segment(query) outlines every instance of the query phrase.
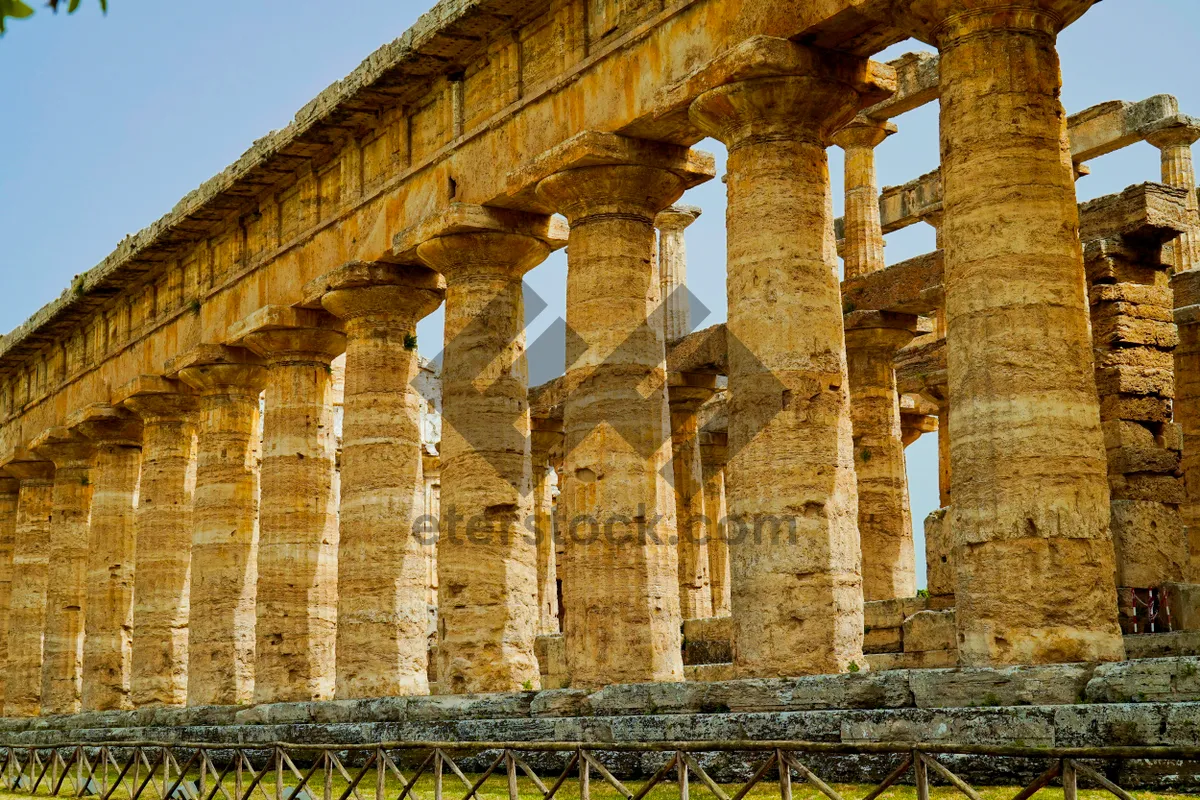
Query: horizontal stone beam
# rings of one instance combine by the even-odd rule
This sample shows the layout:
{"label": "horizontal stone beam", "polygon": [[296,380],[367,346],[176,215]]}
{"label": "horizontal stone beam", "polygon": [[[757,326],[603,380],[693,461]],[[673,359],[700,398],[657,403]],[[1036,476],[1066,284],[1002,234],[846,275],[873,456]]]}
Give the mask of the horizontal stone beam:
{"label": "horizontal stone beam", "polygon": [[900,350],[897,354],[895,363],[898,391],[902,394],[926,394],[932,396],[938,396],[947,384],[946,342],[944,337],[930,341],[916,343]]}
{"label": "horizontal stone beam", "polygon": [[668,345],[667,364],[667,372],[678,373],[727,374],[727,359],[726,328],[724,324],[720,324],[696,331]]}
{"label": "horizontal stone beam", "polygon": [[1080,238],[1085,244],[1091,241],[1119,237],[1161,245],[1173,239],[1190,228],[1186,206],[1187,190],[1156,183],[1145,183],[1127,188],[1123,192],[1106,196],[1080,204]]}
{"label": "horizontal stone beam", "polygon": [[943,252],[941,250],[913,258],[868,275],[842,282],[843,307],[847,313],[854,311],[883,311],[922,315],[931,313],[940,307],[943,301],[942,289],[944,264]]}
{"label": "horizontal stone beam", "polygon": [[864,110],[861,114],[876,119],[890,119],[937,100],[940,93],[940,57],[929,52],[912,52],[886,63],[896,71],[897,91],[893,96]]}

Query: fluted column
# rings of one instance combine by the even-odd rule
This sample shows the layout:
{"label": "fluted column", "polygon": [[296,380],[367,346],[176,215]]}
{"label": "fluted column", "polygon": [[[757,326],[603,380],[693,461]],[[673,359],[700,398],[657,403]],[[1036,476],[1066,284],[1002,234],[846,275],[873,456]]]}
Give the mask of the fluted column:
{"label": "fluted column", "polygon": [[729,616],[731,612],[729,544],[726,522],[726,506],[724,472],[727,459],[727,433],[701,431],[699,435],[703,482],[704,513],[708,526],[708,544],[709,572],[711,592],[712,616]]}
{"label": "fluted column", "polygon": [[67,420],[96,447],[91,518],[89,529],[87,573],[87,597],[83,662],[82,706],[85,711],[131,709],[131,672],[135,542],[134,504],[139,482],[143,430],[140,419],[125,410],[106,404],[87,406]]}
{"label": "fluted column", "polygon": [[243,704],[252,701],[255,663],[255,605],[257,570],[259,472],[257,463],[260,399],[268,373],[258,357],[241,348],[205,345],[168,364],[168,371],[196,390],[200,397],[196,479],[194,496],[188,663],[188,705]]}
{"label": "fluted column", "polygon": [[8,634],[8,659],[5,669],[5,697],[3,711],[5,717],[32,717],[40,713],[48,580],[50,529],[53,490],[54,467],[51,462],[40,459],[30,451],[19,448],[4,466],[4,471],[19,481],[13,556],[13,575]]}
{"label": "fluted column", "polygon": [[820,53],[777,40],[758,40],[742,47],[741,57],[763,61],[777,76],[739,79],[738,68],[729,76],[724,57],[708,69],[727,83],[702,93],[691,106],[691,118],[701,129],[727,143],[728,215],[729,462],[725,482],[730,522],[735,672],[746,677],[845,672],[862,665],[863,614],[855,480],[841,301],[830,238],[829,185],[826,150],[831,132],[845,125],[857,110],[893,89],[892,71],[858,58]]}
{"label": "fluted column", "polygon": [[560,633],[560,621],[557,586],[558,582],[554,519],[554,505],[550,473],[555,456],[561,456],[563,433],[561,421],[538,418],[531,418],[531,458],[533,485],[533,508],[532,515],[536,549],[538,607],[538,635]]}
{"label": "fluted column", "polygon": [[567,537],[564,584],[566,658],[573,685],[587,687],[618,683],[683,679],[673,493],[666,477],[670,456],[669,412],[666,400],[665,345],[661,321],[651,318],[661,292],[653,265],[656,215],[676,201],[694,178],[686,150],[589,133],[603,147],[585,148],[537,185],[538,198],[570,220],[567,289],[567,390],[564,410],[565,466],[560,498]]}
{"label": "fluted column", "polygon": [[338,523],[334,478],[336,466],[336,437],[334,427],[332,360],[346,349],[340,321],[323,312],[268,305],[229,329],[230,338],[262,357],[269,368],[265,397],[260,488],[257,567],[254,701],[260,703],[327,700],[333,697],[335,677],[334,649],[336,632]]}
{"label": "fluted column", "polygon": [[92,472],[95,456],[95,445],[67,427],[56,427],[47,430],[30,444],[32,450],[55,465],[50,532],[46,619],[43,651],[41,709],[42,715],[78,713],[81,709],[82,666],[87,588],[89,521],[92,493]]}
{"label": "fluted column", "polygon": [[863,564],[863,595],[866,602],[916,596],[916,565],[898,394],[894,366],[895,353],[912,340],[916,329],[916,317],[882,312],[863,311],[848,314],[845,319],[858,494],[859,498],[858,517]]}
{"label": "fluted column", "polygon": [[909,14],[897,17],[939,47],[947,339],[952,475],[951,527],[955,542],[957,621],[960,662],[972,666],[1121,659],[1125,653],[1117,622],[1106,460],[1095,384],[1073,171],[1066,136],[1056,38],[1058,31],[1093,5],[1092,0],[913,0]]}
{"label": "fluted column", "polygon": [[1173,265],[1176,272],[1188,271],[1200,265],[1200,200],[1197,196],[1192,146],[1200,137],[1200,120],[1184,117],[1173,120],[1165,127],[1148,135],[1145,140],[1160,150],[1162,182],[1168,185],[1187,190],[1187,214],[1192,228],[1173,241]]}
{"label": "fluted column", "polygon": [[844,255],[846,279],[860,277],[885,268],[884,241],[881,223],[875,161],[875,148],[898,130],[894,123],[859,115],[849,124],[833,135],[832,141],[845,151],[844,181],[845,185],[845,240]]}
{"label": "fluted column", "polygon": [[344,322],[347,340],[342,459],[336,650],[336,696],[340,699],[428,693],[426,556],[419,527],[423,504],[419,399],[412,385],[419,369],[415,332],[417,322],[437,308],[444,294],[438,274],[424,268],[352,262],[311,283],[304,292]]}
{"label": "fluted column", "polygon": [[7,477],[0,473],[0,714],[4,706],[9,667],[8,646],[8,638],[12,608],[13,561],[20,481],[14,478]]}
{"label": "fluted column", "polygon": [[442,372],[441,521],[437,558],[439,691],[446,693],[509,691],[540,685],[540,673],[533,647],[538,625],[536,543],[526,535],[525,522],[533,511],[522,277],[565,241],[565,231],[552,230],[549,217],[503,212],[475,206],[457,206],[397,240],[397,249],[415,245],[418,258],[444,276],[447,284]]}
{"label": "fluted column", "polygon": [[119,390],[114,398],[143,421],[142,468],[135,522],[136,531],[132,644],[131,699],[136,707],[151,705],[182,706],[187,700],[191,554],[193,529],[193,502],[196,474],[195,445],[199,400],[184,383],[144,375]]}
{"label": "fluted column", "polygon": [[673,485],[676,502],[678,575],[681,613],[684,620],[713,617],[713,609],[709,557],[710,521],[706,515],[699,435],[698,414],[700,406],[716,393],[716,375],[688,374],[670,374],[668,381],[668,392],[671,422]]}
{"label": "fluted column", "polygon": [[666,341],[672,342],[691,333],[691,327],[687,272],[687,258],[685,231],[703,212],[699,207],[686,205],[675,205],[658,214],[655,219],[655,225],[659,232],[658,260],[659,280]]}

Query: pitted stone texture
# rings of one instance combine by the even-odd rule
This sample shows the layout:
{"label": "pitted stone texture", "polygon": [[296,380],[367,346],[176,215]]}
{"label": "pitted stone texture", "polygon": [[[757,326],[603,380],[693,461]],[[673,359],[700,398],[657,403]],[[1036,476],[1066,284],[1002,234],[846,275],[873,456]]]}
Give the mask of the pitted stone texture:
{"label": "pitted stone texture", "polygon": [[687,288],[687,257],[685,231],[702,213],[702,208],[686,205],[675,205],[656,215],[655,225],[659,232],[658,262],[659,274],[659,295],[664,306],[663,318],[666,342],[673,342],[691,333],[690,298]]}
{"label": "pitted stone texture", "polygon": [[415,342],[416,323],[439,306],[443,295],[443,281],[429,269],[353,262],[306,286],[306,293],[345,323],[347,342],[342,454],[336,662],[336,695],[339,699],[424,693],[428,690],[427,607],[427,555],[422,541],[414,535],[421,514],[423,482],[421,457],[420,401],[412,385],[419,368]]}
{"label": "pitted stone texture", "polygon": [[31,444],[31,449],[55,464],[53,496],[49,538],[49,560],[41,699],[42,714],[71,714],[81,711],[82,668],[87,587],[89,518],[92,496],[92,471],[96,451],[92,443],[65,427],[49,429]]}
{"label": "pitted stone texture", "polygon": [[940,0],[906,4],[923,38],[936,41],[941,53],[941,112],[948,373],[954,409],[950,424],[959,646],[964,665],[989,665],[1121,659],[1123,652],[1116,617],[1105,458],[1092,368],[1091,345],[1080,245],[1073,234],[1079,223],[1070,157],[1064,147],[1066,119],[1060,101],[1061,77],[1054,39],[1059,27],[1091,6],[1090,0],[986,0]]}
{"label": "pitted stone texture", "polygon": [[260,394],[267,381],[267,370],[258,357],[239,348],[206,348],[190,357],[177,375],[200,394],[196,480],[193,509],[193,532],[188,655],[188,705],[245,704],[253,698],[259,478],[258,457]]}
{"label": "pitted stone texture", "polygon": [[707,664],[732,662],[732,647],[733,625],[730,616],[699,619],[685,619],[683,623],[683,659],[685,665]]}
{"label": "pitted stone texture", "polygon": [[33,717],[39,714],[41,703],[41,680],[49,566],[49,536],[52,505],[54,468],[51,462],[27,460],[7,464],[4,471],[20,480],[14,536],[13,565],[13,580],[8,633],[8,660],[5,666],[6,686],[3,712],[6,717]]}
{"label": "pitted stone texture", "polygon": [[672,443],[672,466],[678,541],[677,549],[680,605],[683,620],[708,618],[713,615],[708,546],[711,539],[714,522],[706,516],[698,418],[700,406],[712,397],[716,390],[716,376],[696,374],[673,374],[668,377],[668,394]]}
{"label": "pitted stone texture", "polygon": [[541,683],[533,645],[539,623],[537,547],[525,528],[533,512],[529,417],[522,276],[549,256],[551,245],[536,237],[501,228],[436,236],[418,245],[420,259],[445,277],[447,283],[442,377],[441,521],[438,545],[438,691],[457,694],[490,691],[511,691]]}
{"label": "pitted stone texture", "polygon": [[708,554],[709,560],[709,577],[712,596],[712,612],[714,616],[729,616],[731,599],[729,546],[725,489],[725,468],[727,452],[727,434],[701,430],[699,435],[703,482],[704,514],[709,526]]}
{"label": "pitted stone texture", "polygon": [[[850,57],[821,55],[790,43],[753,41],[722,56],[696,79],[720,84],[699,95],[689,110],[694,125],[728,145],[728,229],[729,464],[725,473],[731,547],[735,666],[742,677],[844,671],[862,660],[862,585],[852,438],[840,293],[836,279],[826,150],[830,134],[893,88],[891,72]],[[745,79],[742,65],[778,56],[780,77]],[[783,534],[750,533],[764,522]]]}
{"label": "pitted stone texture", "polygon": [[82,686],[82,708],[87,711],[121,710],[133,707],[130,694],[135,556],[135,498],[138,494],[143,430],[140,419],[123,409],[103,404],[86,407],[70,419],[81,433],[93,442],[96,450],[88,547],[87,590]]}
{"label": "pitted stone texture", "polygon": [[862,553],[863,594],[865,602],[909,597],[916,594],[916,565],[899,402],[894,365],[895,352],[912,341],[917,321],[913,316],[861,310],[845,317],[847,358],[858,500],[858,523]]}
{"label": "pitted stone texture", "polygon": [[1094,666],[1081,664],[1064,664],[1024,667],[1010,667],[996,670],[979,668],[914,670],[908,674],[916,706],[923,708],[973,707],[986,706],[1032,706],[1074,704],[1084,701],[1084,690],[1093,674]]}
{"label": "pitted stone texture", "polygon": [[864,625],[867,630],[900,628],[906,619],[916,613],[927,610],[928,606],[928,598],[918,597],[899,598],[882,601],[873,601],[864,603]]}
{"label": "pitted stone texture", "polygon": [[576,334],[568,341],[564,418],[565,462],[560,499],[567,537],[563,581],[565,639],[571,680],[575,686],[592,687],[615,682],[680,680],[682,674],[676,546],[676,517],[669,478],[670,446],[663,326],[655,311],[660,290],[652,263],[655,242],[654,217],[680,197],[686,187],[713,174],[710,161],[697,170],[687,149],[586,133],[545,156],[542,161],[553,173],[541,178],[536,190],[541,201],[564,214],[571,224],[567,284],[567,325]]}
{"label": "pitted stone texture", "polygon": [[844,224],[845,242],[844,253],[846,278],[860,277],[883,269],[885,265],[883,231],[881,225],[879,196],[875,165],[875,148],[889,136],[897,132],[896,124],[860,115],[834,135],[832,141],[845,151],[845,204],[846,212]]}
{"label": "pitted stone texture", "polygon": [[259,703],[332,699],[334,690],[337,595],[337,496],[335,492],[336,433],[334,423],[332,360],[346,349],[339,321],[321,312],[266,306],[230,333],[266,361],[269,369],[265,392],[257,564],[254,698]]}
{"label": "pitted stone texture", "polygon": [[1086,698],[1089,703],[1200,702],[1200,657],[1175,657],[1171,658],[1156,658],[1099,665],[1086,685]]}
{"label": "pitted stone texture", "polygon": [[563,439],[561,421],[532,417],[530,439],[533,498],[532,518],[534,531],[537,567],[538,636],[560,633],[560,612],[558,598],[558,577],[555,534],[553,487],[551,483],[551,459],[560,459]]}
{"label": "pitted stone texture", "polygon": [[949,508],[941,508],[932,512],[926,517],[924,525],[926,554],[926,580],[928,594],[932,597],[953,597],[956,586],[956,577],[954,559],[954,543],[951,522],[952,515]]}
{"label": "pitted stone texture", "polygon": [[195,445],[198,401],[184,384],[146,375],[119,390],[123,405],[141,418],[143,425],[142,464],[135,521],[136,530],[132,648],[131,697],[134,706],[158,705],[175,706],[186,703],[187,690],[189,594],[193,523],[192,507],[196,476]]}
{"label": "pitted stone texture", "polygon": [[12,610],[12,586],[14,578],[14,551],[20,482],[16,479],[5,477],[0,472],[0,663],[6,667],[0,674],[0,713],[3,710],[8,679],[8,642]]}
{"label": "pitted stone texture", "polygon": [[955,623],[955,611],[951,609],[921,611],[907,618],[902,625],[904,652],[914,652],[944,650],[956,650]]}

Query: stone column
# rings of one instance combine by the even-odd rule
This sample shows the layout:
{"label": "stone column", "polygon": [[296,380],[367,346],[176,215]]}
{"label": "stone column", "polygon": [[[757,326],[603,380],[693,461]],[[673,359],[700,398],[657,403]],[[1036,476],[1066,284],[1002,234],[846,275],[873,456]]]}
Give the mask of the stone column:
{"label": "stone column", "polygon": [[82,665],[87,590],[89,519],[92,495],[92,472],[95,456],[95,445],[67,427],[49,428],[29,446],[39,456],[52,462],[55,467],[50,531],[46,618],[43,651],[41,704],[41,715],[78,713],[81,709]]}
{"label": "stone column", "polygon": [[563,433],[561,421],[536,417],[531,419],[531,459],[533,483],[533,506],[532,517],[536,543],[537,585],[539,614],[538,635],[556,634],[560,632],[560,623],[557,586],[558,580],[554,534],[555,528],[553,520],[554,504],[550,479],[553,458],[562,451]]}
{"label": "stone column", "polygon": [[83,659],[82,705],[85,711],[131,709],[131,642],[134,582],[135,536],[134,504],[138,488],[143,430],[140,419],[122,409],[106,404],[89,405],[69,418],[68,422],[95,445],[96,451],[88,545],[86,614]]}
{"label": "stone column", "polygon": [[1185,580],[1191,583],[1200,583],[1200,270],[1190,270],[1175,273],[1172,279],[1174,298],[1174,318],[1178,332],[1178,345],[1174,353],[1174,375],[1176,395],[1173,416],[1183,431],[1181,466],[1185,489],[1185,499],[1180,508],[1188,543],[1189,554]]}
{"label": "stone column", "polygon": [[335,675],[334,649],[336,632],[338,520],[334,483],[336,452],[331,361],[346,349],[340,321],[323,312],[268,305],[229,329],[230,339],[262,357],[270,369],[265,392],[257,564],[254,702],[259,703],[319,701],[333,698]]}
{"label": "stone column", "polygon": [[20,483],[17,479],[4,476],[0,472],[0,714],[3,711],[9,667],[8,646],[9,625],[12,609],[13,559]]}
{"label": "stone column", "polygon": [[6,681],[3,714],[7,717],[36,717],[40,711],[48,580],[50,530],[54,471],[54,465],[19,447],[4,466],[4,471],[19,481],[13,557],[13,576],[8,635],[8,660],[4,670]]}
{"label": "stone column", "polygon": [[1172,247],[1172,264],[1177,273],[1193,269],[1200,265],[1200,200],[1196,193],[1196,179],[1193,161],[1192,145],[1200,138],[1200,120],[1188,117],[1182,117],[1167,121],[1167,125],[1147,135],[1146,140],[1161,151],[1162,183],[1187,190],[1187,213],[1191,228],[1174,240]]}
{"label": "stone column", "polygon": [[419,369],[415,332],[417,322],[437,308],[443,296],[441,277],[426,268],[352,262],[307,285],[304,294],[344,321],[347,344],[342,456],[335,694],[340,699],[428,693],[426,556],[418,527],[423,510],[419,399],[412,385]]}
{"label": "stone column", "polygon": [[267,369],[258,357],[241,348],[203,345],[167,364],[167,370],[197,391],[200,401],[196,475],[193,509],[193,530],[188,662],[188,705],[229,705],[250,703],[253,697],[255,644],[255,606],[257,567],[259,474],[257,462],[260,406],[259,398],[267,379]]}
{"label": "stone column", "polygon": [[529,423],[522,276],[565,243],[566,231],[552,227],[550,217],[458,205],[396,237],[395,252],[414,251],[420,260],[443,275],[447,285],[442,373],[441,522],[438,544],[438,672],[440,693],[508,692],[541,684],[533,645],[538,626],[536,546],[524,526],[533,509],[529,448]]}
{"label": "stone column", "polygon": [[[745,678],[843,672],[862,666],[863,613],[855,479],[841,301],[830,237],[829,186],[826,151],[831,133],[846,124],[856,112],[895,87],[891,71],[860,58],[815,52],[780,40],[753,40],[715,61],[706,72],[717,86],[701,94],[691,105],[692,122],[728,145],[728,229],[729,464],[725,475],[730,522],[735,673]],[[775,74],[771,77],[745,77],[741,63],[758,63],[752,75]]]}
{"label": "stone column", "polygon": [[729,544],[726,526],[726,506],[724,472],[727,456],[727,435],[723,432],[711,432],[701,431],[699,435],[703,482],[704,514],[708,524],[708,546],[709,574],[711,590],[712,616],[729,616],[731,612],[730,605],[730,575]]}
{"label": "stone column", "polygon": [[686,205],[675,205],[658,214],[655,219],[655,226],[659,231],[658,261],[660,293],[667,342],[672,342],[691,333],[690,306],[687,288],[687,258],[685,231],[702,213],[702,208]]}
{"label": "stone column", "polygon": [[700,406],[716,393],[716,375],[687,373],[669,375],[668,392],[671,423],[673,484],[676,503],[678,575],[681,612],[684,620],[713,617],[709,554],[710,522],[706,514],[699,434],[698,415]]}
{"label": "stone column", "polygon": [[666,387],[664,334],[659,319],[652,319],[660,289],[652,263],[655,246],[654,218],[679,198],[688,185],[712,176],[711,162],[700,163],[685,149],[589,132],[569,141],[540,159],[536,195],[549,208],[563,213],[570,222],[567,288],[568,343],[564,415],[565,465],[561,492],[567,536],[564,583],[566,658],[573,686],[592,687],[616,683],[681,680],[683,676],[676,552],[671,539],[676,533],[673,497],[667,474],[671,451]]}
{"label": "stone column", "polygon": [[903,22],[940,48],[941,123],[948,370],[953,497],[950,522],[956,544],[957,625],[961,664],[972,666],[1118,660],[1125,654],[1117,623],[1106,461],[1094,379],[1072,163],[1067,149],[1056,34],[1093,4],[1091,0],[916,0]]}
{"label": "stone column", "polygon": [[199,400],[186,385],[154,376],[142,376],[118,390],[113,399],[137,415],[143,422],[142,468],[135,522],[136,533],[132,646],[131,699],[136,707],[151,705],[181,706],[187,702],[189,594],[193,526],[193,500],[196,476],[195,445]]}
{"label": "stone column", "polygon": [[875,161],[875,148],[889,136],[897,132],[895,124],[885,120],[878,120],[859,115],[849,124],[833,135],[832,141],[845,151],[845,244],[843,253],[846,279],[860,277],[885,268],[884,241],[881,223]]}
{"label": "stone column", "polygon": [[862,552],[863,594],[865,602],[916,596],[915,555],[897,385],[894,366],[896,352],[914,339],[917,319],[911,315],[871,311],[857,311],[846,315],[845,324],[858,495],[858,522]]}

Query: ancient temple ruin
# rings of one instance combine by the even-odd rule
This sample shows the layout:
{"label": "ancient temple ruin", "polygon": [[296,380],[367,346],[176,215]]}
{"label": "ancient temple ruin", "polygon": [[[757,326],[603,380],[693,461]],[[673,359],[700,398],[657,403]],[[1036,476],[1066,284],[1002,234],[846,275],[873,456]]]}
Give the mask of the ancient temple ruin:
{"label": "ancient temple ruin", "polygon": [[[1200,128],[1168,95],[1065,113],[1054,38],[1094,0],[666,0],[659,2],[444,0],[415,26],[92,269],[0,343],[0,696],[8,719],[163,707],[228,706],[850,674],[899,670],[1089,664],[1194,653],[1200,628],[1200,219],[1191,150]],[[521,277],[567,247],[567,357],[562,378],[528,386]],[[941,103],[942,166],[905,186],[878,189],[874,151],[913,108]],[[725,224],[728,237],[728,323],[693,331],[686,299],[688,226]],[[1096,158],[1140,141],[1162,150],[1162,173],[1119,194],[1079,205],[1074,184]],[[913,530],[903,449],[925,434],[939,439],[941,508]],[[936,252],[887,265],[885,235],[918,222],[937,228]],[[415,324],[445,304],[445,343],[439,372],[417,356]],[[680,203],[686,189],[722,177],[728,188],[726,219]],[[826,150],[845,150],[845,219],[833,220]],[[870,56],[913,36],[939,50],[880,64]],[[913,538],[926,537],[928,591],[918,594]],[[729,148],[726,175],[695,145],[709,136]]]}

